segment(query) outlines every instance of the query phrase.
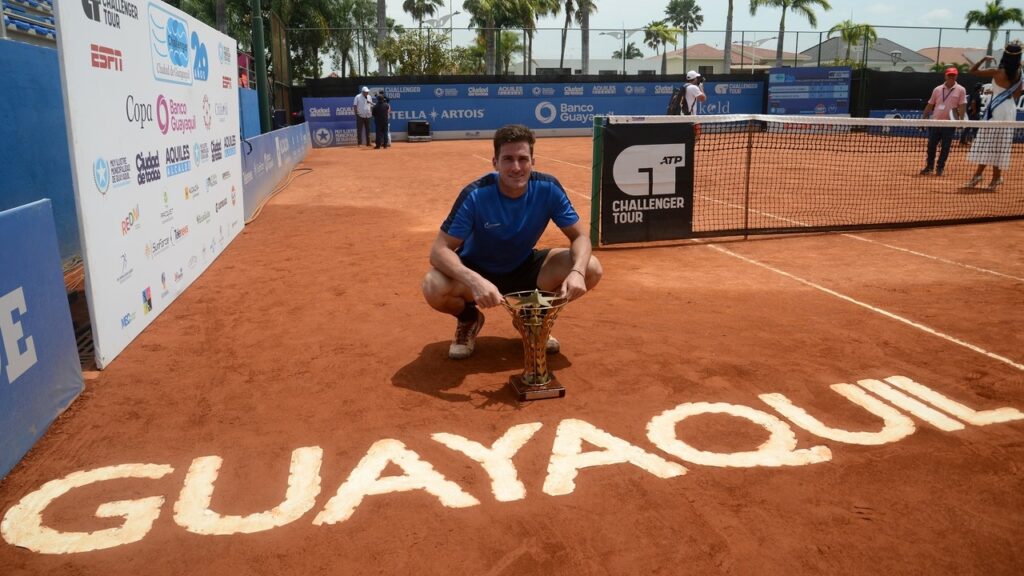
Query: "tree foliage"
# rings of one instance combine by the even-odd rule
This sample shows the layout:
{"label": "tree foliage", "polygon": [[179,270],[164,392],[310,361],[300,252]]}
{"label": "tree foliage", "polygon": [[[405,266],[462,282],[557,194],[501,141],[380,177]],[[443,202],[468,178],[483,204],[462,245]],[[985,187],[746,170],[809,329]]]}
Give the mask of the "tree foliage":
{"label": "tree foliage", "polygon": [[849,19],[837,24],[830,29],[827,37],[830,38],[837,34],[845,44],[846,48],[846,53],[845,60],[851,61],[851,51],[853,46],[858,46],[863,44],[865,48],[865,58],[867,49],[877,41],[878,37],[876,30],[870,24],[858,24]]}
{"label": "tree foliage", "polygon": [[775,66],[782,66],[786,16],[789,10],[803,15],[808,21],[812,27],[817,27],[817,18],[813,8],[818,5],[824,10],[830,10],[831,6],[827,0],[750,0],[750,15],[756,15],[757,9],[763,7],[781,8],[782,12],[777,40],[776,59]]}
{"label": "tree foliage", "polygon": [[1012,22],[1024,25],[1024,12],[1019,8],[1007,8],[1003,6],[1003,0],[993,0],[986,3],[984,10],[971,10],[965,14],[965,32],[975,25],[988,29],[990,34],[986,54],[992,56],[995,39],[1000,28]]}
{"label": "tree foliage", "polygon": [[623,53],[621,49],[614,51],[611,57],[614,59],[634,59],[643,58],[643,52],[636,46],[634,42],[629,42],[626,48],[625,58],[623,57]]}

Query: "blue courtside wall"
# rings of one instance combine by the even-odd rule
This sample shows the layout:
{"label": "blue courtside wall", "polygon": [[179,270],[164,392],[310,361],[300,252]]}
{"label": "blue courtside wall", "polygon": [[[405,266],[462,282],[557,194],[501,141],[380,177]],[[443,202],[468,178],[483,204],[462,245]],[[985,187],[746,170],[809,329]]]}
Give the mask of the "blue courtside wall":
{"label": "blue courtside wall", "polygon": [[258,95],[257,91],[249,89],[239,88],[239,105],[241,134],[243,139],[249,139],[260,135],[260,125]]}
{"label": "blue courtside wall", "polygon": [[52,48],[36,46],[9,40],[0,40],[0,100],[8,111],[0,125],[0,140],[5,150],[4,158],[0,165],[0,210],[10,209],[43,198],[49,198],[52,202],[60,255],[62,261],[81,254],[60,78],[57,51]]}
{"label": "blue courtside wall", "polygon": [[41,200],[28,205],[0,212],[0,478],[4,477],[31,448],[58,415],[65,410],[83,389],[83,379],[67,299],[50,200]]}
{"label": "blue courtside wall", "polygon": [[269,132],[246,140],[242,147],[243,179],[243,205],[246,221],[252,218],[260,204],[272,193],[291,172],[297,164],[303,160],[311,147],[309,132],[304,123]]}

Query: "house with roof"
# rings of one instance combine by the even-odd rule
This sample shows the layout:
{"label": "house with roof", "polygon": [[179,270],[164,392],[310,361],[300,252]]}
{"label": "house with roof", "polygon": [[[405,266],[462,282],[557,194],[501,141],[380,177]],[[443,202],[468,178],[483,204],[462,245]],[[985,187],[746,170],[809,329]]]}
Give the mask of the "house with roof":
{"label": "house with roof", "polygon": [[[972,48],[950,47],[929,47],[918,50],[918,53],[930,59],[934,63],[941,63],[955,65],[965,65],[969,66],[973,65],[974,60],[969,59],[966,53],[976,51],[979,49]],[[981,50],[982,57],[985,50]]]}
{"label": "house with roof", "polygon": [[[934,62],[939,62],[947,64],[972,66],[977,62],[985,57],[987,49],[983,48],[936,47],[930,47],[917,51],[921,54],[929,58]],[[1001,59],[1003,52],[1003,48],[993,49],[993,56],[997,63]]]}
{"label": "house with roof", "polygon": [[[683,74],[690,70],[695,70],[704,75],[724,73],[724,50],[704,43],[699,43],[690,46],[669,51],[666,56],[668,74]],[[751,46],[738,43],[732,45],[732,73],[738,73],[763,71],[775,66],[776,50]],[[808,58],[800,54],[783,52],[783,66],[805,66]],[[660,72],[662,55],[646,57],[642,60],[648,63],[644,68],[654,68]]]}
{"label": "house with roof", "polygon": [[[882,71],[928,72],[935,61],[905,46],[884,38],[879,38],[868,46],[866,56],[863,43],[849,46],[849,59],[855,62],[866,62],[866,68]],[[800,52],[808,58],[808,63],[800,66],[819,66],[827,66],[847,58],[848,48],[847,43],[837,36]]]}

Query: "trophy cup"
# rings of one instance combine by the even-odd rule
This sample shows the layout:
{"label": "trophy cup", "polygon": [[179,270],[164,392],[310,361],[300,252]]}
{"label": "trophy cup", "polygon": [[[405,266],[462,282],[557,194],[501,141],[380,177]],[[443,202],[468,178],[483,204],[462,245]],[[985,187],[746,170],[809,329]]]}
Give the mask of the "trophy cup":
{"label": "trophy cup", "polygon": [[557,381],[547,367],[546,345],[555,319],[560,311],[568,302],[567,298],[554,293],[535,290],[510,293],[504,296],[503,304],[512,316],[513,324],[521,335],[524,349],[524,369],[522,374],[511,376],[509,382],[516,394],[518,401],[565,397],[565,389]]}

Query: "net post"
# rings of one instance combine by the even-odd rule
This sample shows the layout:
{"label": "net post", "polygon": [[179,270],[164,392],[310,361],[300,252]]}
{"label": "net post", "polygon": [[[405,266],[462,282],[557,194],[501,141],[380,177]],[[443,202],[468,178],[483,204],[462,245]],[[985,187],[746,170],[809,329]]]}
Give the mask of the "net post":
{"label": "net post", "polygon": [[590,236],[591,246],[596,248],[599,243],[599,228],[601,197],[600,192],[603,152],[603,131],[605,118],[601,116],[594,116],[593,121],[593,143],[591,199],[590,230]]}
{"label": "net post", "polygon": [[747,120],[747,146],[745,163],[744,194],[744,223],[743,227],[745,239],[749,237],[750,193],[753,141],[753,133],[755,126],[755,120]]}

